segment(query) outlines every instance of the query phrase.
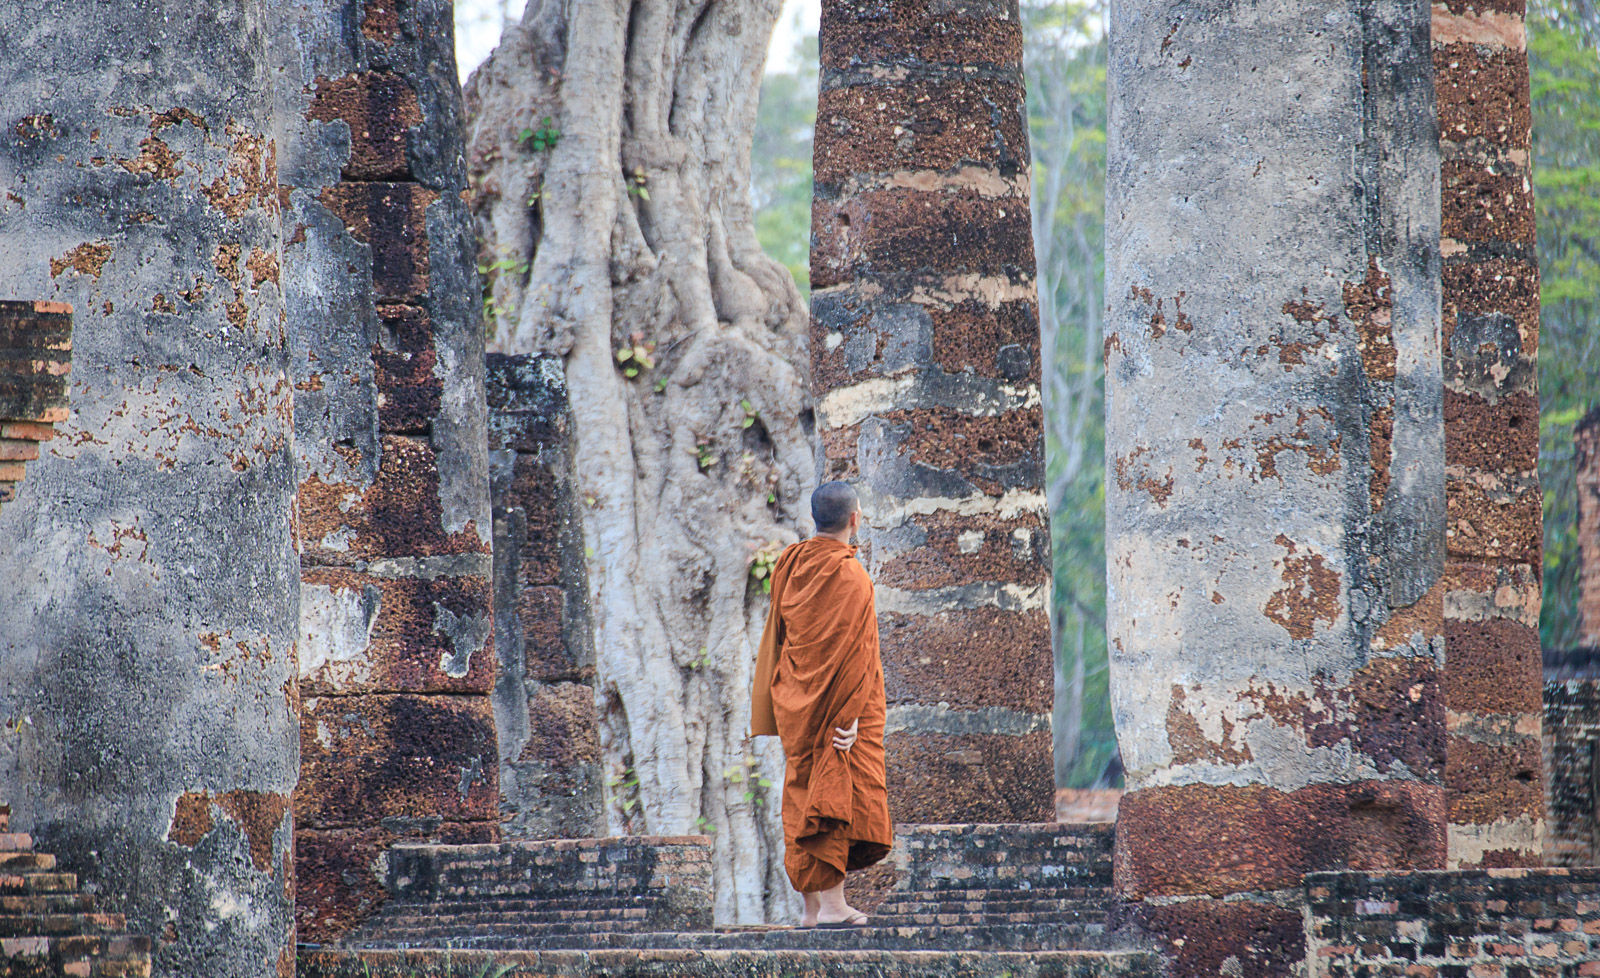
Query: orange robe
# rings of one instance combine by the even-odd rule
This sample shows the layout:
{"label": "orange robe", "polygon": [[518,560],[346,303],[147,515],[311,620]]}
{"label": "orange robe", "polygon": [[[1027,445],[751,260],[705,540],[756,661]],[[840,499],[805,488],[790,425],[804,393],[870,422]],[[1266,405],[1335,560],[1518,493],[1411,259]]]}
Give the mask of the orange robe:
{"label": "orange robe", "polygon": [[[847,873],[883,860],[893,843],[893,829],[888,812],[883,741],[886,705],[872,582],[855,555],[856,549],[832,539],[816,537],[786,548],[773,570],[770,609],[757,664],[752,703],[752,734],[778,734],[788,757],[781,812],[786,841],[785,868],[795,889],[813,893],[836,886]],[[849,752],[833,748],[834,729],[859,720],[858,739]]]}

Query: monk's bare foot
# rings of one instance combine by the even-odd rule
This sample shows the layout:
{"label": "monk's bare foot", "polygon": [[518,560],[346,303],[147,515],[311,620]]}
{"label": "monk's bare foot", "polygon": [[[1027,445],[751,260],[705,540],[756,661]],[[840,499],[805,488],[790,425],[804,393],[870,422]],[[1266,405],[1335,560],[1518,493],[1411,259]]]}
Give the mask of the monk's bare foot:
{"label": "monk's bare foot", "polygon": [[803,893],[804,909],[801,920],[800,926],[804,928],[814,927],[818,922],[818,918],[821,902],[816,893]]}
{"label": "monk's bare foot", "polygon": [[869,919],[866,914],[846,906],[841,915],[832,915],[825,911],[819,912],[816,926],[820,927],[835,928],[860,927],[867,925]]}

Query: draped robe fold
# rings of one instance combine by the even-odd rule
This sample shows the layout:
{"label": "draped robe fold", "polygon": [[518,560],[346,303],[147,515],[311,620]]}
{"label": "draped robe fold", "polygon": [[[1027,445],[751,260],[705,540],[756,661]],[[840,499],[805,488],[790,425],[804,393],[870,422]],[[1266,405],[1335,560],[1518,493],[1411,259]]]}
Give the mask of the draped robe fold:
{"label": "draped robe fold", "polygon": [[[814,892],[838,885],[846,873],[872,865],[887,856],[894,837],[888,810],[883,739],[886,705],[872,582],[850,546],[828,538],[817,537],[787,547],[772,571],[771,606],[758,657],[752,701],[752,734],[780,736],[787,759],[782,814],[786,843],[785,867],[792,884],[801,892]],[[835,727],[846,727],[859,720],[858,739],[848,752],[832,747]]]}

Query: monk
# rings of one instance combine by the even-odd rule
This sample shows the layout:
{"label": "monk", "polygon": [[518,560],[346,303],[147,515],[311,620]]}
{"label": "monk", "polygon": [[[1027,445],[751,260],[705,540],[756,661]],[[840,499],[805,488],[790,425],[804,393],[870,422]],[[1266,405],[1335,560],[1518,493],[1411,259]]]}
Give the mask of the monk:
{"label": "monk", "polygon": [[862,522],[857,493],[845,482],[830,482],[816,489],[810,502],[817,535],[786,548],[772,572],[771,606],[758,657],[752,703],[752,734],[780,736],[787,760],[782,805],[787,877],[804,898],[803,927],[850,927],[866,925],[868,917],[847,904],[844,893],[845,874],[876,864],[888,854],[894,837],[887,804],[884,744],[886,704],[872,582],[849,542]]}

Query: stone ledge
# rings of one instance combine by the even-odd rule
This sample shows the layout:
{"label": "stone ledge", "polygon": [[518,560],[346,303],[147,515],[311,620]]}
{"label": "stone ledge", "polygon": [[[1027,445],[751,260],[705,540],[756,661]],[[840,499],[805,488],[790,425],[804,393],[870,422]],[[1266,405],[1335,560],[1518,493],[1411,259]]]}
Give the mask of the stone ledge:
{"label": "stone ledge", "polygon": [[1068,951],[1032,953],[925,951],[705,951],[681,949],[512,952],[474,951],[337,951],[301,949],[298,961],[300,978],[440,978],[508,967],[502,978],[610,978],[793,978],[798,975],[825,975],[836,978],[1155,978],[1162,974],[1159,957],[1142,953]]}

